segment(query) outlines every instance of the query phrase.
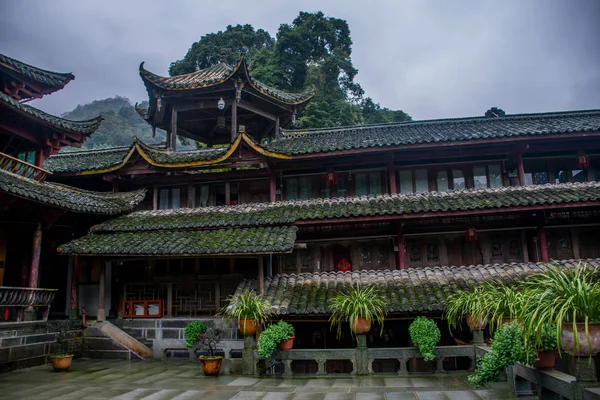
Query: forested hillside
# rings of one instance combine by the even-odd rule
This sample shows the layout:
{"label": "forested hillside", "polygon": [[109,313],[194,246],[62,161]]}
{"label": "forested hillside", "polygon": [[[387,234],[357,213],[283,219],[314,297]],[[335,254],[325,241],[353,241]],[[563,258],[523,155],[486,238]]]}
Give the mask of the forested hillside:
{"label": "forested hillside", "polygon": [[98,130],[92,134],[90,138],[84,142],[83,148],[88,149],[119,146],[127,146],[131,144],[135,136],[146,143],[158,143],[164,139],[166,135],[163,131],[157,130],[156,137],[152,138],[152,130],[149,124],[140,117],[135,110],[129,99],[119,96],[115,97],[99,100],[83,105],[79,105],[73,110],[64,114],[63,117],[75,120],[81,120],[96,117],[94,116],[102,115],[104,119]]}

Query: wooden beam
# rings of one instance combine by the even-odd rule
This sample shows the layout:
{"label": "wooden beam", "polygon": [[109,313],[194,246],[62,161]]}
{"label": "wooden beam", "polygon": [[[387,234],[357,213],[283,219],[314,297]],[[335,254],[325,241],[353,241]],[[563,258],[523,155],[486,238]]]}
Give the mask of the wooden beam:
{"label": "wooden beam", "polygon": [[238,103],[239,107],[243,108],[256,114],[271,120],[276,122],[279,118],[275,115],[265,111],[255,106],[250,103],[243,100],[240,100]]}
{"label": "wooden beam", "polygon": [[307,249],[307,243],[295,243],[294,245],[294,249]]}

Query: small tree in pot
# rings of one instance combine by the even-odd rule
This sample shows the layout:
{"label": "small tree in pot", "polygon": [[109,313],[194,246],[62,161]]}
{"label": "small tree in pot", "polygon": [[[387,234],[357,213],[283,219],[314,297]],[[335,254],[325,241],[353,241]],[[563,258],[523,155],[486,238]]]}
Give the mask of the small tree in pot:
{"label": "small tree in pot", "polygon": [[193,348],[197,343],[200,349],[207,350],[209,354],[208,356],[200,356],[199,358],[203,372],[208,376],[216,376],[220,373],[223,356],[216,356],[216,351],[220,342],[222,330],[214,327],[208,327],[203,321],[192,321],[186,326],[185,333],[185,340],[187,348]]}
{"label": "small tree in pot", "polygon": [[364,334],[370,331],[372,322],[375,321],[380,325],[382,333],[385,315],[387,311],[385,299],[376,285],[361,286],[360,284],[345,286],[343,293],[339,294],[332,299],[330,306],[332,310],[332,314],[329,320],[332,327],[337,327],[337,336],[341,338],[341,328],[343,323],[348,322],[353,335],[360,334]]}

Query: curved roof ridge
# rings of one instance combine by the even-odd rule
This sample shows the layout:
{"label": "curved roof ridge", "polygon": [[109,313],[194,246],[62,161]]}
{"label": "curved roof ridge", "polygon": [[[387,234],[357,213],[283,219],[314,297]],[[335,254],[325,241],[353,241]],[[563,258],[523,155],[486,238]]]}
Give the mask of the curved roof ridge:
{"label": "curved roof ridge", "polygon": [[104,117],[100,116],[93,118],[79,121],[67,119],[49,114],[41,110],[27,104],[19,102],[10,96],[0,91],[0,103],[2,103],[18,112],[26,114],[39,120],[43,123],[52,125],[58,128],[65,129],[75,133],[86,134],[93,133],[99,126]]}
{"label": "curved roof ridge", "polygon": [[74,156],[84,154],[94,154],[106,152],[121,151],[130,149],[132,145],[127,146],[117,146],[101,148],[84,149],[71,151],[51,155],[47,158],[49,159]]}
{"label": "curved roof ridge", "polygon": [[0,53],[0,63],[5,65],[9,68],[26,76],[36,81],[58,88],[62,88],[71,81],[75,79],[75,76],[71,73],[64,73],[52,71],[40,68],[5,55]]}
{"label": "curved roof ridge", "polygon": [[508,114],[502,117],[492,117],[478,116],[464,117],[433,119],[378,123],[370,124],[349,125],[345,126],[324,128],[296,129],[282,129],[283,139],[288,138],[293,138],[314,133],[342,133],[347,131],[360,130],[374,128],[404,126],[427,124],[450,123],[489,122],[542,117],[545,118],[586,115],[595,114],[600,114],[600,109],[587,109],[585,110],[559,111],[536,113]]}

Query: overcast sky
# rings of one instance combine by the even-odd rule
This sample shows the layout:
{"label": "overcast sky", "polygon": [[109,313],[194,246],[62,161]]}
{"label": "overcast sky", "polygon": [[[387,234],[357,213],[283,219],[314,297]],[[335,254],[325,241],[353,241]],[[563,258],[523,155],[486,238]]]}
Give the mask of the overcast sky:
{"label": "overcast sky", "polygon": [[191,44],[207,33],[223,30],[229,25],[248,23],[267,30],[274,36],[280,23],[291,23],[300,11],[323,11],[326,15],[346,19],[350,26],[353,43],[353,63],[359,71],[357,79],[370,97],[383,106],[403,110],[416,119],[425,119],[481,115],[492,106],[502,107],[507,113],[521,113],[600,108],[600,0],[423,1],[367,1],[154,1],[106,0],[94,1],[2,0],[0,6],[0,52],[43,68],[64,72],[73,72],[76,77],[64,90],[30,104],[52,113],[60,114],[80,104],[116,95],[126,96],[134,102],[148,99],[138,72],[140,61],[146,61],[145,68],[165,76],[170,62],[183,57]]}

